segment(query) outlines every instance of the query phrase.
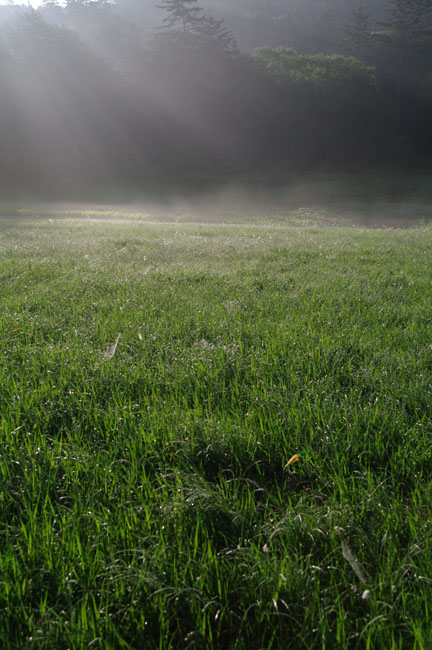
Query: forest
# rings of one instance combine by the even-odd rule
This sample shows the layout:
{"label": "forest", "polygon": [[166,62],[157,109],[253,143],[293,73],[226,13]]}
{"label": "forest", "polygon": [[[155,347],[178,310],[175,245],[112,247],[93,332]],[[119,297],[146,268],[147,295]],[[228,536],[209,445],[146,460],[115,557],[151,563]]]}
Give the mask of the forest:
{"label": "forest", "polygon": [[0,183],[11,192],[33,187],[67,193],[70,188],[113,185],[132,188],[156,181],[253,177],[315,170],[426,167],[431,163],[432,126],[429,118],[432,106],[432,2],[428,0],[366,0],[362,7],[350,0],[275,0],[271,2],[214,0],[66,0],[46,0],[38,9],[10,4],[0,6]]}

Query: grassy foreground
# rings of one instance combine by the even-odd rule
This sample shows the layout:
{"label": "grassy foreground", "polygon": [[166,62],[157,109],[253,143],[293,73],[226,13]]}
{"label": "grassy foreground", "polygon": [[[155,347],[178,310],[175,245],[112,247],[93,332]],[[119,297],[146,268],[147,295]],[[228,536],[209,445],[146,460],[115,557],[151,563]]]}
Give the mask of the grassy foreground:
{"label": "grassy foreground", "polygon": [[[432,228],[428,226],[402,230],[245,225],[116,223],[17,219],[0,221],[0,402],[1,416],[0,473],[0,647],[7,648],[259,649],[366,648],[387,650],[432,648],[432,453]],[[293,454],[301,454],[298,463],[286,466]]]}

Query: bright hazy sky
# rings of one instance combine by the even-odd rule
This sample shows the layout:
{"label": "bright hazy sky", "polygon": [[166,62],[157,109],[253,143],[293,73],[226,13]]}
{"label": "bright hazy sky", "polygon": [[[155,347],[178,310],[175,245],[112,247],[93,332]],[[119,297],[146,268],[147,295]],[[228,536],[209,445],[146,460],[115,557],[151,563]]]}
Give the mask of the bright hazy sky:
{"label": "bright hazy sky", "polygon": [[31,3],[27,0],[12,0],[14,1],[10,2],[7,0],[0,0],[0,5],[10,4],[27,5],[29,4],[35,7],[39,6],[41,4],[42,0],[31,0]]}

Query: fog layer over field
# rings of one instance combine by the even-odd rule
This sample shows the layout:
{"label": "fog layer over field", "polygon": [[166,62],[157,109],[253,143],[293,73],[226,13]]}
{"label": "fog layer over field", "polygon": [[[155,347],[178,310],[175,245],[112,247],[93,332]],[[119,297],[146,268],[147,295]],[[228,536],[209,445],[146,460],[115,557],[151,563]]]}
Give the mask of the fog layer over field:
{"label": "fog layer over field", "polygon": [[348,174],[332,173],[313,173],[283,177],[280,181],[271,183],[265,178],[254,184],[250,179],[242,182],[195,182],[193,187],[188,184],[164,181],[147,186],[128,188],[112,186],[106,188],[82,187],[73,188],[67,193],[31,189],[14,196],[4,194],[0,204],[0,215],[9,216],[64,218],[88,218],[101,220],[228,223],[279,222],[308,225],[356,225],[402,227],[429,222],[432,217],[432,174],[426,171],[407,172],[373,175],[369,172]]}

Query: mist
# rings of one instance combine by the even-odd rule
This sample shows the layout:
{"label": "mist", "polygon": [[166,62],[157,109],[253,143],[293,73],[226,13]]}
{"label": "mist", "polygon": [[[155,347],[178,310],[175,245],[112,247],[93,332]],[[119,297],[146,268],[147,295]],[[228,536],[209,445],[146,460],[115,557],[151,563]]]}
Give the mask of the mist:
{"label": "mist", "polygon": [[[325,205],[337,211],[364,210],[373,203],[390,206],[405,205],[404,215],[423,218],[428,198],[428,174],[423,172],[424,185],[411,179],[431,164],[432,131],[429,118],[431,107],[432,9],[412,5],[412,15],[398,14],[397,3],[368,0],[360,11],[355,2],[304,0],[261,2],[163,1],[118,0],[114,2],[71,0],[63,4],[48,0],[38,8],[10,5],[0,6],[0,184],[3,206],[26,202],[138,206],[160,213],[257,211],[279,214],[309,206]],[[382,174],[379,187],[372,187],[367,174]],[[401,183],[400,170],[412,174]]]}

